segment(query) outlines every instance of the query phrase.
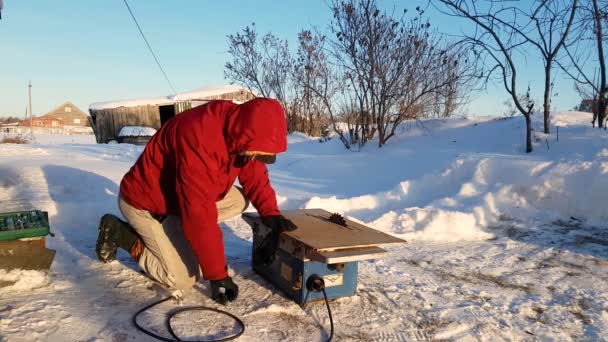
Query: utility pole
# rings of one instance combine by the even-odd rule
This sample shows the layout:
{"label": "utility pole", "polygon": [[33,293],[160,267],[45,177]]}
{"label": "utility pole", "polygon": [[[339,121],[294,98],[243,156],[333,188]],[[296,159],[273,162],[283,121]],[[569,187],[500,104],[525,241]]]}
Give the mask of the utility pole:
{"label": "utility pole", "polygon": [[32,89],[31,79],[28,86],[29,90],[29,104],[30,122],[30,133],[33,140],[34,135],[33,130],[33,117],[32,106],[31,87]]}

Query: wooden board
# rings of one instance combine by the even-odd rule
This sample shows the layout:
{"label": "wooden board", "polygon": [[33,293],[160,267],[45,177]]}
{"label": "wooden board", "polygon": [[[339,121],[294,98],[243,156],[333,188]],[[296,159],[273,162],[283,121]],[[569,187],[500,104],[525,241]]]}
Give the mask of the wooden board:
{"label": "wooden board", "polygon": [[309,253],[309,257],[311,260],[330,264],[344,263],[348,262],[382,258],[387,254],[387,251],[378,247],[360,247],[362,248],[343,249],[332,251],[313,251]]}
{"label": "wooden board", "polygon": [[345,227],[338,225],[328,221],[331,214],[323,209],[304,209],[293,211],[284,211],[283,215],[291,220],[298,228],[294,231],[283,233],[288,236],[317,251],[327,251],[352,248],[367,247],[378,247],[406,243],[406,241],[381,232],[350,220],[346,220],[347,226]]}
{"label": "wooden board", "polygon": [[45,248],[45,237],[33,238],[7,241],[0,241],[0,269],[9,270],[16,269],[35,270],[48,271],[51,265],[55,255],[55,251],[50,249]]}
{"label": "wooden board", "polygon": [[16,248],[22,247],[27,248],[46,248],[45,237],[33,237],[35,238],[30,238],[15,240],[8,240],[0,241],[0,256],[3,255],[3,250],[10,250]]}
{"label": "wooden board", "polygon": [[47,248],[33,248],[26,250],[20,248],[12,250],[15,254],[0,255],[0,269],[9,270],[15,269],[32,270],[48,271],[51,266],[55,255],[55,251]]}

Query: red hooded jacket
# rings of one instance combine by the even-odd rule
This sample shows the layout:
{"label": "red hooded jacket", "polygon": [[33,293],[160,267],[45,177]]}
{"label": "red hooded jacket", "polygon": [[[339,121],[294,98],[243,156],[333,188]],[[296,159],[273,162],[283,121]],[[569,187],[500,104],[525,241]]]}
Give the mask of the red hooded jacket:
{"label": "red hooded jacket", "polygon": [[286,125],[283,109],[277,101],[269,99],[254,99],[238,106],[230,101],[213,101],[180,114],[169,121],[154,135],[135,164],[124,177],[120,186],[121,197],[133,207],[159,215],[180,215],[185,235],[198,258],[205,279],[214,280],[228,276],[221,229],[217,223],[218,215],[216,203],[224,197],[233,185],[237,176],[246,196],[262,216],[279,215],[275,194],[270,184],[266,165],[256,160],[249,161],[241,169],[234,165],[236,154],[241,151],[258,151],[278,154],[287,150]]}

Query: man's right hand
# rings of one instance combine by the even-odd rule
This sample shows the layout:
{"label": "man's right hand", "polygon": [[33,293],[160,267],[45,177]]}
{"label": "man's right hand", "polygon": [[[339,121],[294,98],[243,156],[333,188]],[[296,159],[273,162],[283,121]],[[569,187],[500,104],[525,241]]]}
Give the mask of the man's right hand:
{"label": "man's right hand", "polygon": [[238,287],[233,281],[231,277],[227,276],[226,278],[219,280],[211,280],[210,283],[212,294],[212,299],[218,303],[225,305],[227,301],[234,301],[238,296]]}

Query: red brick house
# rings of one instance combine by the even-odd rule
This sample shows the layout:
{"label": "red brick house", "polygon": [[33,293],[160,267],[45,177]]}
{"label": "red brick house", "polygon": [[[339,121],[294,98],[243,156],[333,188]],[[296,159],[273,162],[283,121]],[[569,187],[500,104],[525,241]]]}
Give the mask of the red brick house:
{"label": "red brick house", "polygon": [[[47,115],[39,117],[35,117],[31,120],[33,127],[52,128],[59,128],[63,129],[63,124],[62,119]],[[30,126],[30,119],[19,122],[19,126],[23,126],[28,127]]]}
{"label": "red brick house", "polygon": [[48,113],[39,117],[35,117],[30,121],[29,117],[26,120],[20,121],[16,127],[4,127],[3,131],[9,131],[19,133],[25,132],[30,133],[30,125],[33,125],[33,134],[93,134],[92,128],[89,125],[88,116],[70,102],[65,102]]}

